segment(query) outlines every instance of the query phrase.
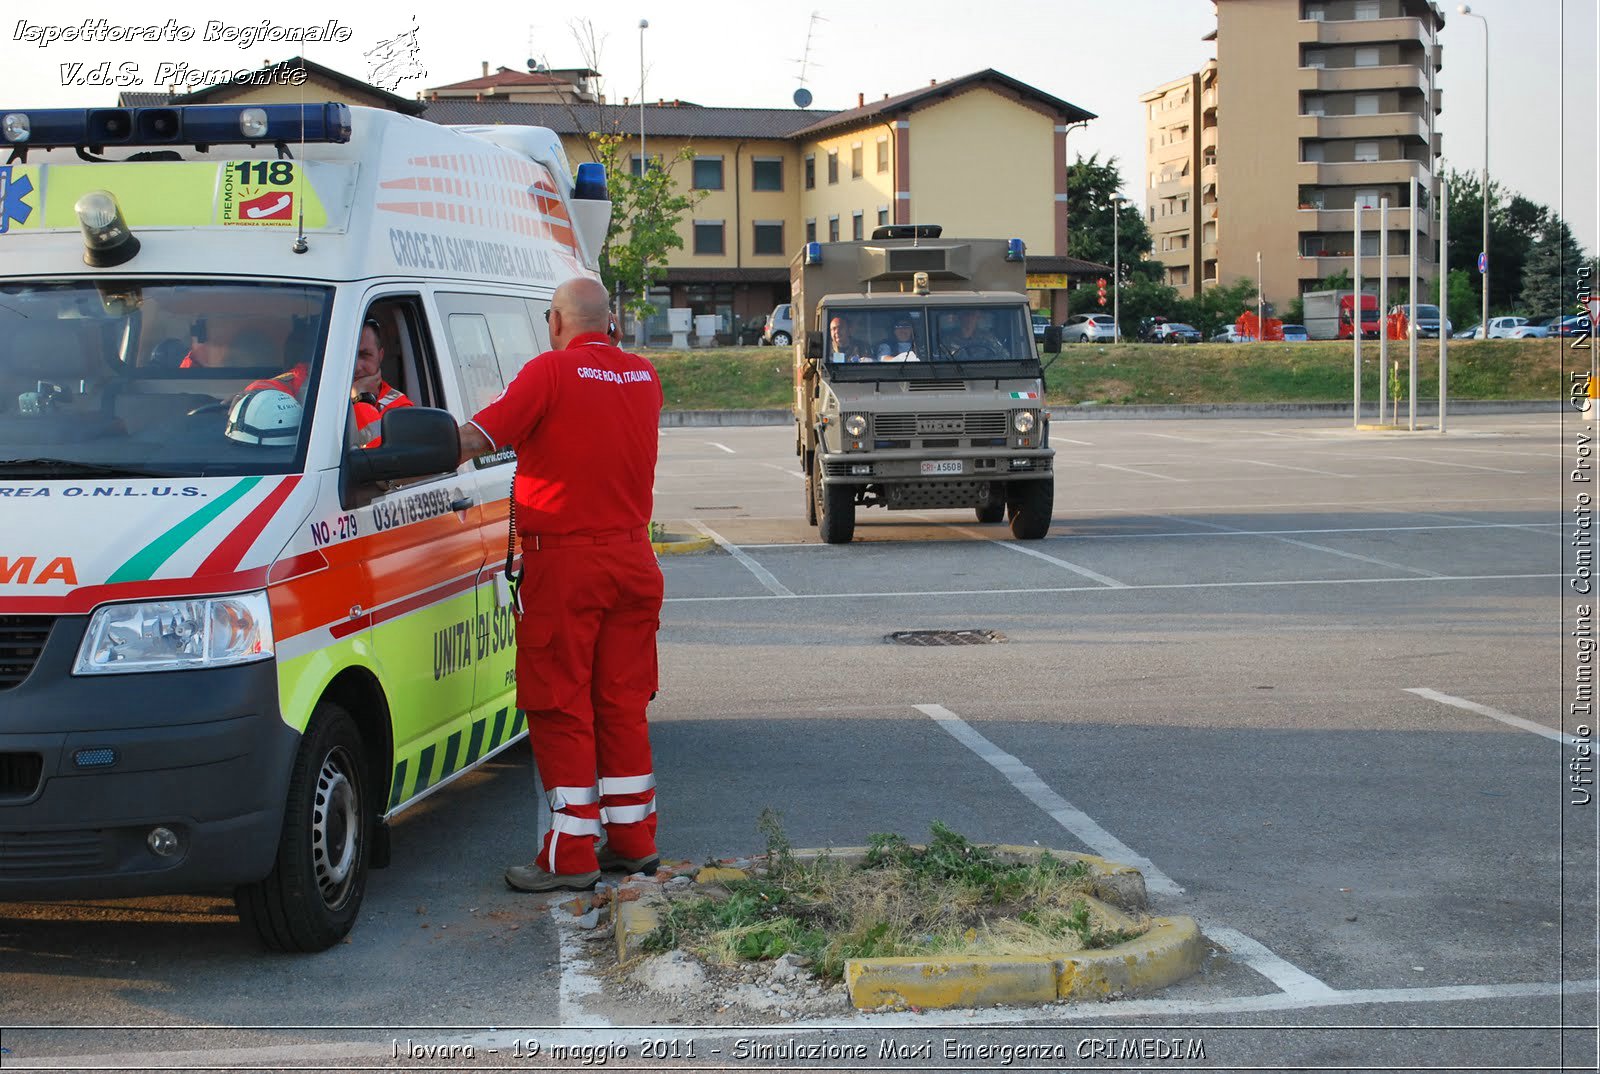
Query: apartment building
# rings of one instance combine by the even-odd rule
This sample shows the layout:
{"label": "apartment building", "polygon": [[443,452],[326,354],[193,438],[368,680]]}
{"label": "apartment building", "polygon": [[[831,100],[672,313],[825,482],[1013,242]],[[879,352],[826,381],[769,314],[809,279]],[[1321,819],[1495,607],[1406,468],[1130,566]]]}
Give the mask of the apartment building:
{"label": "apartment building", "polygon": [[[1142,96],[1147,126],[1146,213],[1168,283],[1191,297],[1207,284],[1257,278],[1258,266],[1266,299],[1280,308],[1327,276],[1354,268],[1354,206],[1362,206],[1362,275],[1374,284],[1380,274],[1378,208],[1387,197],[1391,287],[1403,285],[1408,265],[1411,213],[1417,213],[1419,277],[1431,282],[1438,273],[1434,220],[1435,161],[1442,150],[1436,121],[1443,105],[1435,79],[1442,66],[1442,11],[1428,0],[1216,0],[1215,60]],[[1411,205],[1410,181],[1418,182],[1417,204]]]}

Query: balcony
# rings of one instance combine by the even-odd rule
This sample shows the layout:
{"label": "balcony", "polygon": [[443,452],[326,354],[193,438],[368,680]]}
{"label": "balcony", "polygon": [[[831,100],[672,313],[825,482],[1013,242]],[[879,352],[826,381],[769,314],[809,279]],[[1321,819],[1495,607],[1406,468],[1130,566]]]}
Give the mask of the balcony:
{"label": "balcony", "polygon": [[1382,66],[1326,68],[1304,67],[1299,69],[1301,77],[1298,88],[1305,91],[1324,92],[1380,91],[1385,90],[1408,90],[1425,93],[1429,87],[1425,74],[1420,66],[1412,64]]}
{"label": "balcony", "polygon": [[1427,142],[1428,128],[1424,117],[1413,112],[1394,112],[1373,114],[1320,116],[1304,115],[1300,117],[1299,136],[1303,138],[1328,139],[1378,139],[1398,137],[1415,139],[1420,142]]}
{"label": "balcony", "polygon": [[1442,58],[1442,43],[1436,43],[1433,50],[1434,68],[1435,71],[1442,70],[1443,63]]}
{"label": "balcony", "polygon": [[1427,168],[1418,161],[1400,159],[1363,162],[1347,162],[1329,163],[1301,162],[1298,166],[1297,182],[1301,186],[1361,186],[1406,185],[1414,176],[1421,185],[1428,182]]}
{"label": "balcony", "polygon": [[[1353,258],[1347,254],[1341,257],[1301,257],[1297,259],[1297,271],[1300,279],[1312,278],[1323,279],[1341,272],[1352,273]],[[1364,280],[1376,280],[1380,275],[1380,259],[1376,256],[1363,256],[1361,260],[1361,272]],[[1390,277],[1404,276],[1408,269],[1409,255],[1396,253],[1391,249],[1389,272]],[[1425,279],[1432,279],[1436,274],[1437,266],[1426,257],[1426,252],[1419,243],[1418,274]]]}
{"label": "balcony", "polygon": [[1436,116],[1442,113],[1442,89],[1435,88],[1432,92],[1432,103],[1433,111]]}
{"label": "balcony", "polygon": [[1202,127],[1200,138],[1200,145],[1203,153],[1207,151],[1215,152],[1218,141],[1217,135],[1218,127],[1214,124]]}
{"label": "balcony", "polygon": [[1301,42],[1323,45],[1366,45],[1398,42],[1424,44],[1429,41],[1430,36],[1421,19],[1410,17],[1396,17],[1371,20],[1350,20],[1310,21],[1302,24]]}
{"label": "balcony", "polygon": [[1181,176],[1157,183],[1153,191],[1154,198],[1161,199],[1175,197],[1190,193],[1192,189],[1192,182],[1190,176]]}
{"label": "balcony", "polygon": [[[1354,209],[1313,209],[1299,209],[1296,222],[1297,230],[1301,232],[1338,233],[1352,233],[1354,229]],[[1404,207],[1391,206],[1388,212],[1387,226],[1391,232],[1409,230],[1411,209]],[[1364,209],[1362,211],[1362,229],[1365,234],[1375,234],[1379,227],[1380,210],[1376,208]],[[1431,234],[1432,221],[1429,212],[1423,212],[1418,218],[1419,232],[1425,235]]]}
{"label": "balcony", "polygon": [[1202,165],[1200,173],[1201,185],[1203,189],[1207,185],[1215,188],[1218,181],[1218,170],[1217,166],[1214,162]]}

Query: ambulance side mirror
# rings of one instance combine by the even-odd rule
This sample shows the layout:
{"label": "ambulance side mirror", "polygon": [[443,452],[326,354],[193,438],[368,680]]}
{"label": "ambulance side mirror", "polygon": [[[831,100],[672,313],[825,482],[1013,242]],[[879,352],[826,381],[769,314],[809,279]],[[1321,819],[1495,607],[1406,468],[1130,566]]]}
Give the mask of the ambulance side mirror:
{"label": "ambulance side mirror", "polygon": [[377,446],[351,449],[346,452],[344,466],[347,487],[423,477],[457,470],[459,455],[458,422],[445,410],[413,406],[392,408],[383,414],[379,426],[380,441]]}

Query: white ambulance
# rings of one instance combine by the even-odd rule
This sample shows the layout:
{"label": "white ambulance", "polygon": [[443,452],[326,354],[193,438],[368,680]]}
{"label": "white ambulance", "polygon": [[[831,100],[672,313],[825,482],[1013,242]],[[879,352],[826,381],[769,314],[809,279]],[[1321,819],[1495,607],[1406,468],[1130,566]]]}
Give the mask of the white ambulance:
{"label": "white ambulance", "polygon": [[[447,128],[395,113],[334,104],[0,111],[0,416],[0,900],[232,891],[243,920],[273,949],[312,951],[337,943],[355,923],[369,869],[387,863],[387,819],[527,734],[514,697],[514,635],[505,580],[510,452],[457,467],[456,425],[500,392],[526,361],[549,346],[545,317],[556,284],[594,271],[610,217],[603,168],[585,163],[574,177],[556,135],[539,127]],[[384,409],[375,446],[359,429],[352,389],[358,341],[370,323],[382,343],[382,384],[415,404]]]}

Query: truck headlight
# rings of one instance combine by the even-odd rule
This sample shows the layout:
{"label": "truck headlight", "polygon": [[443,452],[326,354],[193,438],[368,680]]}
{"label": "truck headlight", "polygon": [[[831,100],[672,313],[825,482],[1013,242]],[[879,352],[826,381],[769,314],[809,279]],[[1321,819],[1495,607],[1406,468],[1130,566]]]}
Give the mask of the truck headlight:
{"label": "truck headlight", "polygon": [[1035,428],[1037,421],[1035,413],[1029,410],[1023,410],[1016,413],[1013,418],[1013,426],[1017,433],[1022,434],[1030,433]]}
{"label": "truck headlight", "polygon": [[208,668],[253,662],[269,658],[275,653],[270,608],[264,590],[230,596],[106,605],[94,610],[73,669],[75,675],[106,674]]}
{"label": "truck headlight", "polygon": [[858,438],[864,435],[868,426],[867,418],[861,414],[849,414],[844,421],[844,430],[851,438]]}

